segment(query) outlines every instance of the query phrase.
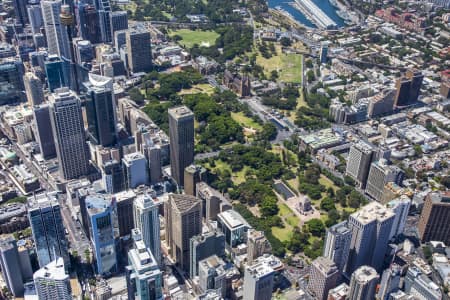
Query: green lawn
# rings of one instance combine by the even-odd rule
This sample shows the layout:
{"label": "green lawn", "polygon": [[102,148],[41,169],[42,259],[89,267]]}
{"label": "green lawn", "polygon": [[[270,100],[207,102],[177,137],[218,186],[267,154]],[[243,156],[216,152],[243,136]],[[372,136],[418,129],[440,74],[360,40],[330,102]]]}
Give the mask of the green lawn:
{"label": "green lawn", "polygon": [[277,54],[267,59],[258,54],[257,59],[257,64],[263,67],[265,72],[266,76],[270,76],[271,71],[277,70],[279,75],[279,80],[283,82],[301,83],[302,71],[302,54],[293,54],[295,53],[285,54],[281,53],[280,47],[276,47],[277,49]]}
{"label": "green lawn", "polygon": [[250,128],[260,131],[258,130],[262,130],[262,126],[251,118],[247,117],[243,112],[237,112],[239,113],[233,112],[231,112],[231,117],[237,122],[244,127],[249,128]]}
{"label": "green lawn", "polygon": [[272,234],[278,239],[283,242],[286,241],[290,240],[290,239],[292,235],[292,228],[289,226],[284,227],[286,228],[272,227]]}
{"label": "green lawn", "polygon": [[189,89],[185,89],[181,90],[178,94],[180,95],[193,94],[204,93],[210,95],[212,95],[214,92],[214,87],[207,83],[202,83],[193,86]]}
{"label": "green lawn", "polygon": [[180,29],[175,31],[172,31],[168,34],[171,36],[178,35],[183,39],[178,42],[185,47],[190,48],[195,44],[202,46],[209,47],[214,44],[216,40],[220,35],[214,31],[188,30],[190,29]]}
{"label": "green lawn", "polygon": [[322,174],[321,175],[319,179],[319,183],[323,185],[328,189],[330,187],[335,191],[339,188],[328,178]]}

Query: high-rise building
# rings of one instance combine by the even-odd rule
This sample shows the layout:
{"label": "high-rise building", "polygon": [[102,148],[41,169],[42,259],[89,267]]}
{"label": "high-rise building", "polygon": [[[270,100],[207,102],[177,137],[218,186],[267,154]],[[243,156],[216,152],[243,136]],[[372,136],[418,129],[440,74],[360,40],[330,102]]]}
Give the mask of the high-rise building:
{"label": "high-rise building", "polygon": [[375,200],[380,201],[383,195],[384,187],[388,182],[393,182],[398,185],[401,185],[404,176],[404,172],[398,167],[393,165],[388,165],[387,160],[381,159],[371,164],[370,169],[368,176],[365,192]]}
{"label": "high-rise building", "polygon": [[324,64],[327,63],[328,57],[328,50],[329,42],[327,41],[325,41],[321,43],[320,54],[320,63]]}
{"label": "high-rise building", "polygon": [[420,71],[416,70],[408,70],[405,75],[397,79],[396,84],[396,88],[397,92],[395,98],[395,106],[399,107],[406,106],[416,103],[420,94],[420,90],[424,76]]}
{"label": "high-rise building", "polygon": [[119,231],[119,236],[123,237],[127,236],[131,234],[131,230],[135,227],[134,224],[134,216],[133,203],[136,198],[136,194],[132,190],[123,191],[115,194],[113,196],[116,202],[116,206]]}
{"label": "high-rise building", "polygon": [[397,237],[403,233],[406,222],[411,204],[411,200],[407,195],[403,195],[391,201],[386,204],[388,208],[393,210],[395,217],[390,236],[390,238]]}
{"label": "high-rise building", "polygon": [[44,27],[44,23],[40,3],[37,4],[27,5],[27,10],[29,21],[32,31],[33,35],[40,33],[41,28]]}
{"label": "high-rise building", "polygon": [[111,43],[112,41],[111,22],[110,17],[111,11],[112,13],[110,2],[109,0],[97,0],[99,1],[94,1],[98,15],[99,21],[100,33],[101,39],[103,43]]}
{"label": "high-rise building", "polygon": [[117,272],[117,258],[114,230],[115,219],[114,221],[115,202],[110,197],[97,194],[98,195],[87,195],[85,202],[86,208],[87,210],[91,241],[94,249],[96,272],[102,275]]}
{"label": "high-rise building", "polygon": [[320,256],[313,261],[311,266],[309,279],[308,286],[308,290],[314,294],[315,299],[322,300],[326,300],[328,296],[328,291],[332,288],[336,287],[339,282],[340,278],[340,274],[339,270],[334,262],[327,258]]}
{"label": "high-rise building", "polygon": [[156,199],[152,199],[151,195],[147,194],[142,194],[137,196],[136,200],[134,202],[134,227],[139,229],[142,235],[142,238],[147,248],[148,248],[152,251],[153,255],[158,263],[159,265],[161,262],[161,240],[160,231],[159,208],[162,202],[158,202]]}
{"label": "high-rise building", "polygon": [[129,265],[126,268],[126,276],[128,295],[128,299],[132,300],[137,299],[145,300],[146,299],[158,300],[163,299],[162,288],[162,274],[152,253],[147,247],[142,239],[139,238],[139,230],[134,228],[135,234],[133,234],[134,240],[134,248],[128,252],[128,261]]}
{"label": "high-rise building", "polygon": [[267,253],[271,253],[272,251],[270,243],[265,236],[263,231],[258,231],[250,228],[247,232],[247,263],[252,264],[255,259]]}
{"label": "high-rise building", "polygon": [[127,11],[115,11],[110,14],[111,32],[112,36],[114,36],[114,33],[119,30],[124,30],[128,29],[128,16]]}
{"label": "high-rise building", "polygon": [[90,41],[93,45],[101,42],[100,25],[99,20],[99,16],[97,10],[93,4],[88,1],[80,1],[78,4],[77,15],[76,13],[77,19],[77,23],[79,32],[82,39]]}
{"label": "high-rise building", "polygon": [[199,182],[196,186],[196,195],[202,202],[203,209],[204,213],[204,217],[206,221],[213,221],[217,220],[217,215],[222,211],[226,210],[231,209],[231,205],[229,203],[222,194],[218,191],[214,189],[204,182]]}
{"label": "high-rise building", "polygon": [[361,188],[365,188],[369,171],[370,165],[372,161],[374,152],[374,148],[362,141],[359,141],[351,146],[348,158],[346,170],[346,174],[350,176],[357,184]]}
{"label": "high-rise building", "polygon": [[68,300],[72,299],[72,295],[70,282],[70,278],[68,274],[66,274],[65,268],[64,261],[61,257],[57,257],[57,258],[46,265],[34,273],[33,278],[38,298],[44,300],[51,300],[55,299]]}
{"label": "high-rise building", "polygon": [[198,264],[199,286],[201,292],[203,293],[209,290],[220,290],[222,295],[224,295],[226,286],[224,283],[226,275],[226,264],[223,259],[217,256],[218,255],[214,255],[200,261]]}
{"label": "high-rise building", "polygon": [[225,234],[226,238],[226,246],[229,248],[233,248],[242,243],[246,242],[246,238],[247,232],[251,227],[243,217],[239,213],[234,210],[228,210],[219,214],[217,218],[218,226],[221,231]]}
{"label": "high-rise building", "polygon": [[159,182],[161,182],[163,175],[162,177],[161,149],[160,145],[155,145],[150,147],[146,148],[147,160],[148,160],[150,180],[150,184],[155,184]]}
{"label": "high-rise building", "polygon": [[103,187],[107,193],[114,194],[123,191],[125,188],[123,165],[119,161],[115,160],[109,160],[104,163],[102,167],[102,179]]}
{"label": "high-rise building", "polygon": [[151,37],[150,33],[147,29],[141,28],[134,28],[128,30],[126,34],[126,42],[128,61],[128,65],[130,72],[134,73],[145,72],[149,72],[152,68],[151,43]]}
{"label": "high-rise building", "polygon": [[170,152],[171,175],[179,186],[184,186],[184,169],[194,161],[194,115],[190,109],[184,106],[168,109],[169,119]]}
{"label": "high-rise building", "polygon": [[90,63],[95,58],[94,47],[92,43],[88,40],[84,40],[80,38],[78,38],[73,40],[74,54],[75,57],[74,60],[77,64]]}
{"label": "high-rise building", "polygon": [[27,8],[28,1],[26,0],[14,0],[13,3],[14,11],[16,20],[23,26],[25,26],[28,22],[28,16],[26,8]]}
{"label": "high-rise building", "polygon": [[55,140],[53,134],[51,122],[50,117],[50,109],[48,104],[45,103],[38,106],[34,106],[33,108],[35,135],[37,141],[39,145],[41,155],[44,159],[48,159],[55,158],[56,156]]}
{"label": "high-rise building", "polygon": [[89,81],[84,84],[87,91],[86,111],[88,126],[88,137],[91,142],[96,145],[100,145],[105,147],[114,145],[117,139],[116,126],[117,121],[112,78],[89,73]]}
{"label": "high-rise building", "polygon": [[412,284],[410,289],[407,291],[416,299],[437,300],[441,300],[443,295],[442,294],[440,287],[427,276],[424,274],[419,274],[415,279]]}
{"label": "high-rise building", "polygon": [[164,207],[165,213],[166,242],[169,248],[169,253],[182,269],[189,273],[190,267],[190,247],[189,242],[192,237],[201,233],[202,226],[201,203],[197,198],[189,195],[173,194],[169,194],[169,198]]}
{"label": "high-rise building", "polygon": [[27,72],[24,76],[23,81],[24,79],[24,85],[28,102],[29,105],[32,106],[41,104],[45,100],[44,95],[43,88],[42,84],[40,80],[35,74],[31,72]]}
{"label": "high-rise building", "polygon": [[272,299],[272,293],[274,281],[274,271],[271,267],[266,264],[262,262],[259,262],[250,266],[246,267],[244,277],[243,296],[243,300],[268,300]]}
{"label": "high-rise building", "polygon": [[42,193],[28,198],[28,216],[36,251],[38,261],[41,268],[45,266],[58,257],[63,257],[66,267],[69,267],[68,243],[66,239],[65,234],[60,207],[57,198],[57,192],[47,193],[48,194]]}
{"label": "high-rise building", "polygon": [[70,62],[64,59],[59,58],[57,55],[50,55],[45,63],[45,70],[47,82],[47,86],[50,92],[54,92],[56,89],[64,87],[70,87],[71,78],[70,67]]}
{"label": "high-rise building", "polygon": [[23,65],[21,61],[15,59],[9,58],[0,59],[0,105],[8,104],[22,100],[24,96],[22,92],[23,90]]}
{"label": "high-rise building", "polygon": [[214,255],[222,258],[225,254],[225,237],[223,233],[215,228],[211,228],[211,230],[195,236],[190,239],[190,278],[193,278],[198,275],[198,263],[202,260]]}
{"label": "high-rise building", "polygon": [[41,6],[44,23],[46,38],[47,36],[47,46],[49,55],[55,55],[69,59],[71,58],[70,46],[67,31],[65,27],[61,22],[60,14],[62,2],[59,0],[41,0]]}
{"label": "high-rise building", "polygon": [[56,90],[53,94],[49,96],[50,108],[50,116],[57,154],[61,177],[67,180],[77,178],[88,174],[88,154],[84,131],[84,127],[81,106],[81,101],[75,93],[67,88],[61,88]]}
{"label": "high-rise building", "polygon": [[21,267],[16,241],[13,237],[7,237],[0,240],[0,262],[2,274],[3,279],[10,292],[16,297],[23,296],[24,288],[24,279],[20,271]]}
{"label": "high-rise building", "polygon": [[427,195],[419,220],[418,229],[419,235],[422,242],[437,241],[443,241],[446,245],[450,244],[450,226],[447,225],[450,223],[450,192],[433,192]]}
{"label": "high-rise building", "polygon": [[206,169],[199,165],[197,165],[191,164],[184,169],[184,189],[186,194],[194,196],[196,195],[196,184],[205,179],[206,171]]}
{"label": "high-rise building", "polygon": [[144,155],[138,152],[127,154],[122,158],[122,162],[124,167],[125,180],[125,184],[126,188],[135,188],[140,185],[148,184],[147,161]]}
{"label": "high-rise building", "polygon": [[341,284],[332,289],[329,290],[327,300],[346,300],[349,293],[349,286],[345,283],[341,283]]}
{"label": "high-rise building", "polygon": [[388,245],[392,228],[395,218],[394,212],[390,209],[376,202],[371,202],[356,212],[350,215],[348,222],[350,230],[352,231],[352,238],[350,246],[350,253],[346,270],[347,274],[351,274],[358,268],[364,265],[369,265],[377,270],[381,270]]}
{"label": "high-rise building", "polygon": [[365,299],[370,300],[375,298],[376,287],[379,279],[379,275],[374,268],[367,266],[361,266],[352,274],[350,284],[350,290],[348,298],[350,300],[358,300]]}
{"label": "high-rise building", "polygon": [[352,237],[352,233],[346,220],[333,226],[328,229],[326,233],[326,236],[324,245],[323,256],[331,260],[336,264],[341,273],[345,272],[345,267],[347,263],[350,250],[350,246]]}
{"label": "high-rise building", "polygon": [[382,300],[389,300],[390,298],[390,294],[399,290],[400,284],[401,271],[401,267],[400,266],[396,264],[392,264],[390,267],[383,272],[380,285],[380,288],[377,294],[377,299]]}

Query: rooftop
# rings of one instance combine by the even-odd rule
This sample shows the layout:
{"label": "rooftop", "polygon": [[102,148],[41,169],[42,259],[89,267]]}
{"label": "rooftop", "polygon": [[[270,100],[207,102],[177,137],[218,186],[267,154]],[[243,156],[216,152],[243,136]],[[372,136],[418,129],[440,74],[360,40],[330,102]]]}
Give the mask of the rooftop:
{"label": "rooftop", "polygon": [[262,277],[266,276],[274,272],[274,270],[266,264],[260,262],[253,265],[249,266],[248,266],[246,270],[253,278],[258,279]]}
{"label": "rooftop", "polygon": [[170,108],[168,111],[169,115],[177,119],[180,118],[185,117],[189,117],[194,115],[193,113],[188,107],[184,106],[177,106],[179,107]]}
{"label": "rooftop", "polygon": [[51,280],[69,280],[69,275],[66,274],[64,267],[64,263],[63,258],[59,257],[57,259],[51,262],[44,267],[40,269],[34,273],[33,277],[36,281],[37,278],[43,278]]}
{"label": "rooftop", "polygon": [[169,200],[173,203],[174,203],[176,207],[181,213],[189,211],[191,208],[198,204],[200,200],[193,196],[184,194],[169,194]]}
{"label": "rooftop", "polygon": [[351,217],[355,219],[359,222],[363,224],[367,224],[377,220],[378,222],[382,222],[387,220],[395,216],[394,212],[390,209],[377,202],[371,202],[363,207],[358,211],[352,214],[351,213]]}
{"label": "rooftop", "polygon": [[219,214],[218,217],[220,219],[230,228],[235,228],[243,226],[251,227],[249,225],[243,217],[237,212],[233,210],[228,210]]}
{"label": "rooftop", "polygon": [[353,275],[358,282],[362,283],[366,283],[375,279],[379,277],[379,276],[376,271],[376,270],[371,267],[367,266],[362,266],[355,271]]}

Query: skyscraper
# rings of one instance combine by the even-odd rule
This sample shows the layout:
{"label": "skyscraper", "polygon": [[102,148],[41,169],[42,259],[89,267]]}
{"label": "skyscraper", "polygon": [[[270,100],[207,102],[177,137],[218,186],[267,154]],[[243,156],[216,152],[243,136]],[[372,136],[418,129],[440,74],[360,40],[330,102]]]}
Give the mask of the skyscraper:
{"label": "skyscraper", "polygon": [[67,88],[59,88],[49,97],[50,107],[50,117],[52,125],[53,134],[55,138],[56,148],[61,177],[67,180],[76,178],[88,174],[88,153],[85,138],[83,121],[81,109],[81,104],[80,100],[76,94]]}
{"label": "skyscraper", "polygon": [[126,188],[135,188],[140,185],[144,185],[148,183],[147,161],[143,154],[137,152],[134,153],[126,154],[122,159],[124,169],[125,179],[125,184]]}
{"label": "skyscraper", "polygon": [[182,269],[189,273],[190,265],[190,247],[189,242],[192,237],[201,233],[202,222],[201,207],[201,202],[196,198],[189,195],[173,194],[169,194],[169,198],[164,207],[165,212],[166,230],[166,242],[169,247],[169,253]]}
{"label": "skyscraper", "polygon": [[118,218],[119,236],[122,237],[129,236],[131,233],[131,231],[134,227],[134,218],[133,203],[136,199],[136,195],[133,190],[124,191],[114,194],[113,196],[116,202],[117,220]]}
{"label": "skyscraper", "polygon": [[40,80],[35,74],[31,72],[27,72],[24,76],[23,81],[24,79],[24,85],[29,106],[38,105],[45,101],[44,95],[43,88],[42,84]]}
{"label": "skyscraper", "polygon": [[391,201],[386,204],[387,208],[392,209],[395,215],[395,217],[390,236],[390,238],[397,237],[403,233],[406,222],[411,204],[411,200],[407,195],[402,195],[402,196]]}
{"label": "skyscraper", "polygon": [[102,167],[102,178],[103,186],[106,192],[112,194],[120,192],[124,190],[125,188],[124,173],[122,164],[116,160],[111,160],[104,163]]}
{"label": "skyscraper", "polygon": [[128,16],[127,11],[115,11],[110,14],[111,32],[112,36],[114,36],[114,33],[119,30],[124,30],[128,29]]}
{"label": "skyscraper", "polygon": [[148,194],[144,194],[142,195],[138,195],[134,203],[134,227],[139,229],[142,235],[143,240],[145,244],[152,252],[158,264],[162,263],[161,262],[161,243],[160,228],[159,211],[159,207],[161,203],[155,200]]}
{"label": "skyscraper", "polygon": [[252,264],[255,259],[267,253],[271,253],[272,249],[270,243],[265,236],[263,231],[258,231],[253,229],[249,229],[247,233],[247,260],[249,264]]}
{"label": "skyscraper", "polygon": [[43,18],[40,3],[36,3],[38,4],[29,5],[27,6],[27,10],[29,21],[32,31],[33,35],[40,33],[41,28],[44,26]]}
{"label": "skyscraper", "polygon": [[320,54],[320,63],[324,64],[327,63],[328,55],[328,50],[329,42],[327,41],[325,41],[321,43]]}
{"label": "skyscraper", "polygon": [[86,111],[88,126],[88,137],[91,142],[96,145],[100,145],[105,147],[114,145],[117,139],[116,126],[117,121],[112,78],[102,76],[90,73],[89,76],[89,81],[84,84],[87,91]]}
{"label": "skyscraper", "polygon": [[225,235],[220,231],[215,228],[208,231],[195,236],[190,239],[190,278],[193,278],[198,275],[198,263],[202,260],[214,255],[221,257],[225,256]]}
{"label": "skyscraper", "polygon": [[128,252],[128,262],[129,264],[126,268],[126,276],[128,295],[128,299],[132,300],[137,299],[145,300],[146,299],[158,300],[163,299],[162,288],[162,274],[152,253],[146,246],[143,240],[139,238],[139,229],[134,229],[135,233],[133,234],[134,240],[134,248]]}
{"label": "skyscraper", "polygon": [[46,103],[38,106],[34,106],[33,110],[35,129],[35,136],[37,141],[39,145],[41,155],[44,159],[48,159],[55,158],[56,156],[55,140],[53,134],[51,122],[50,117],[50,110],[49,105]]}
{"label": "skyscraper", "polygon": [[416,70],[408,70],[405,75],[397,79],[396,83],[396,87],[397,91],[395,98],[395,106],[400,107],[410,105],[415,103],[418,99],[420,92],[420,90],[424,76],[420,71]]}
{"label": "skyscraper", "polygon": [[50,55],[45,63],[45,70],[48,88],[50,92],[54,92],[56,89],[64,87],[69,87],[71,80],[70,66],[70,62],[66,60],[62,59],[56,55]]}
{"label": "skyscraper", "polygon": [[19,255],[16,242],[14,238],[10,236],[0,240],[0,261],[2,276],[10,292],[16,297],[23,296],[24,288],[24,279],[20,270],[21,269]]}
{"label": "skyscraper", "polygon": [[372,162],[374,151],[373,147],[362,141],[358,141],[358,142],[352,145],[349,152],[346,170],[346,174],[356,181],[356,184],[361,188],[365,188],[371,162]]}
{"label": "skyscraper", "polygon": [[382,300],[389,300],[390,298],[390,294],[399,290],[400,284],[401,271],[401,267],[400,266],[396,264],[392,264],[390,267],[383,272],[380,285],[380,288],[377,294],[377,299]]}
{"label": "skyscraper", "polygon": [[381,270],[388,245],[393,224],[395,219],[395,215],[392,210],[376,202],[371,202],[356,212],[350,215],[348,223],[352,234],[352,238],[350,246],[350,254],[347,265],[347,274],[352,274],[358,267],[365,265],[369,265],[377,270]]}
{"label": "skyscraper", "polygon": [[355,270],[355,271],[352,275],[350,283],[350,290],[348,298],[350,300],[359,300],[364,299],[369,300],[374,299],[375,295],[376,287],[379,279],[379,275],[377,274],[376,270],[368,266],[362,266]]}
{"label": "skyscraper", "polygon": [[91,241],[93,245],[95,258],[95,264],[97,273],[102,275],[117,272],[117,257],[114,232],[114,226],[115,222],[113,213],[115,209],[115,202],[111,201],[111,197],[99,195],[87,195],[85,202],[86,208],[87,210]]}
{"label": "skyscraper", "polygon": [[339,282],[340,278],[340,273],[335,263],[329,259],[321,256],[320,256],[312,262],[308,284],[308,290],[312,292],[316,299],[321,300],[326,300],[328,297],[328,291],[333,288],[336,287]]}
{"label": "skyscraper", "polygon": [[81,1],[78,3],[77,16],[77,23],[79,28],[80,36],[85,40],[87,40],[94,44],[100,43],[102,38],[100,32],[99,16],[96,8],[93,4],[88,1]]}
{"label": "skyscraper", "polygon": [[367,194],[377,201],[380,201],[383,195],[384,186],[389,182],[393,182],[399,185],[401,185],[404,176],[404,172],[397,166],[389,165],[385,159],[379,159],[381,160],[371,163],[370,170],[368,176],[366,188],[365,190]]}
{"label": "skyscraper", "polygon": [[170,152],[171,175],[179,186],[184,186],[184,169],[194,161],[194,115],[190,109],[185,106],[183,106],[168,109],[169,119]]}
{"label": "skyscraper", "polygon": [[197,165],[191,164],[184,169],[184,189],[186,194],[194,196],[196,195],[196,187],[197,183],[205,179],[206,171],[206,169],[199,165]]}
{"label": "skyscraper", "polygon": [[71,58],[70,47],[67,31],[65,27],[61,22],[60,14],[62,2],[59,0],[41,0],[41,6],[44,23],[45,31],[47,39],[47,46],[49,55],[55,55],[69,59]]}
{"label": "skyscraper", "polygon": [[130,72],[134,73],[145,72],[149,72],[152,67],[151,44],[151,39],[150,32],[143,28],[134,28],[127,31],[126,36],[126,44],[128,56],[128,65]]}
{"label": "skyscraper", "polygon": [[214,255],[200,261],[198,266],[199,272],[199,285],[200,291],[204,293],[208,290],[219,290],[221,295],[225,295],[226,290],[226,286],[225,282],[226,278],[226,269],[227,265],[221,257]]}
{"label": "skyscraper", "polygon": [[16,20],[23,26],[25,26],[28,22],[28,16],[26,8],[27,8],[28,1],[26,0],[13,0],[14,11]]}
{"label": "skyscraper", "polygon": [[340,272],[344,272],[348,259],[350,249],[350,245],[352,237],[352,233],[346,220],[333,226],[328,229],[326,233],[326,236],[324,245],[323,256],[333,261],[337,266]]}
{"label": "skyscraper", "polygon": [[28,199],[28,216],[39,264],[40,268],[45,266],[58,257],[63,257],[66,267],[69,267],[70,262],[68,252],[68,244],[65,235],[63,222],[56,192],[34,195]]}
{"label": "skyscraper", "polygon": [[272,293],[274,281],[274,271],[271,267],[264,263],[259,262],[250,266],[246,267],[244,277],[243,296],[243,300],[268,300],[272,299]]}
{"label": "skyscraper", "polygon": [[68,300],[72,299],[70,280],[69,276],[65,271],[64,261],[61,257],[57,257],[57,258],[46,265],[34,273],[33,278],[38,298],[44,300],[52,300],[56,299],[61,300]]}
{"label": "skyscraper", "polygon": [[103,43],[111,43],[112,41],[112,36],[110,19],[111,9],[110,1],[108,0],[98,0],[94,1],[98,15],[99,21],[100,33],[101,39]]}
{"label": "skyscraper", "polygon": [[427,195],[420,217],[418,227],[419,236],[422,242],[437,241],[443,241],[446,245],[450,244],[450,222],[450,192],[433,192]]}
{"label": "skyscraper", "polygon": [[23,80],[22,76],[23,64],[21,60],[9,58],[5,58],[0,60],[0,105],[7,104],[22,100],[24,97],[23,92]]}

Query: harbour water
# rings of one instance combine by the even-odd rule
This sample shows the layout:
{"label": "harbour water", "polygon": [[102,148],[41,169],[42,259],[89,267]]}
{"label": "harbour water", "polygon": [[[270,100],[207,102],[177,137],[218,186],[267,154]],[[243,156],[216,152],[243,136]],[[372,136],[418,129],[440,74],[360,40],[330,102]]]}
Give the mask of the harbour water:
{"label": "harbour water", "polygon": [[[274,8],[278,6],[291,14],[297,21],[306,26],[311,27],[316,27],[313,23],[304,16],[300,11],[289,5],[289,1],[290,2],[295,0],[268,0],[269,7]],[[336,12],[337,9],[330,4],[329,0],[311,0],[326,14],[340,27],[345,26],[344,20],[337,15]]]}

